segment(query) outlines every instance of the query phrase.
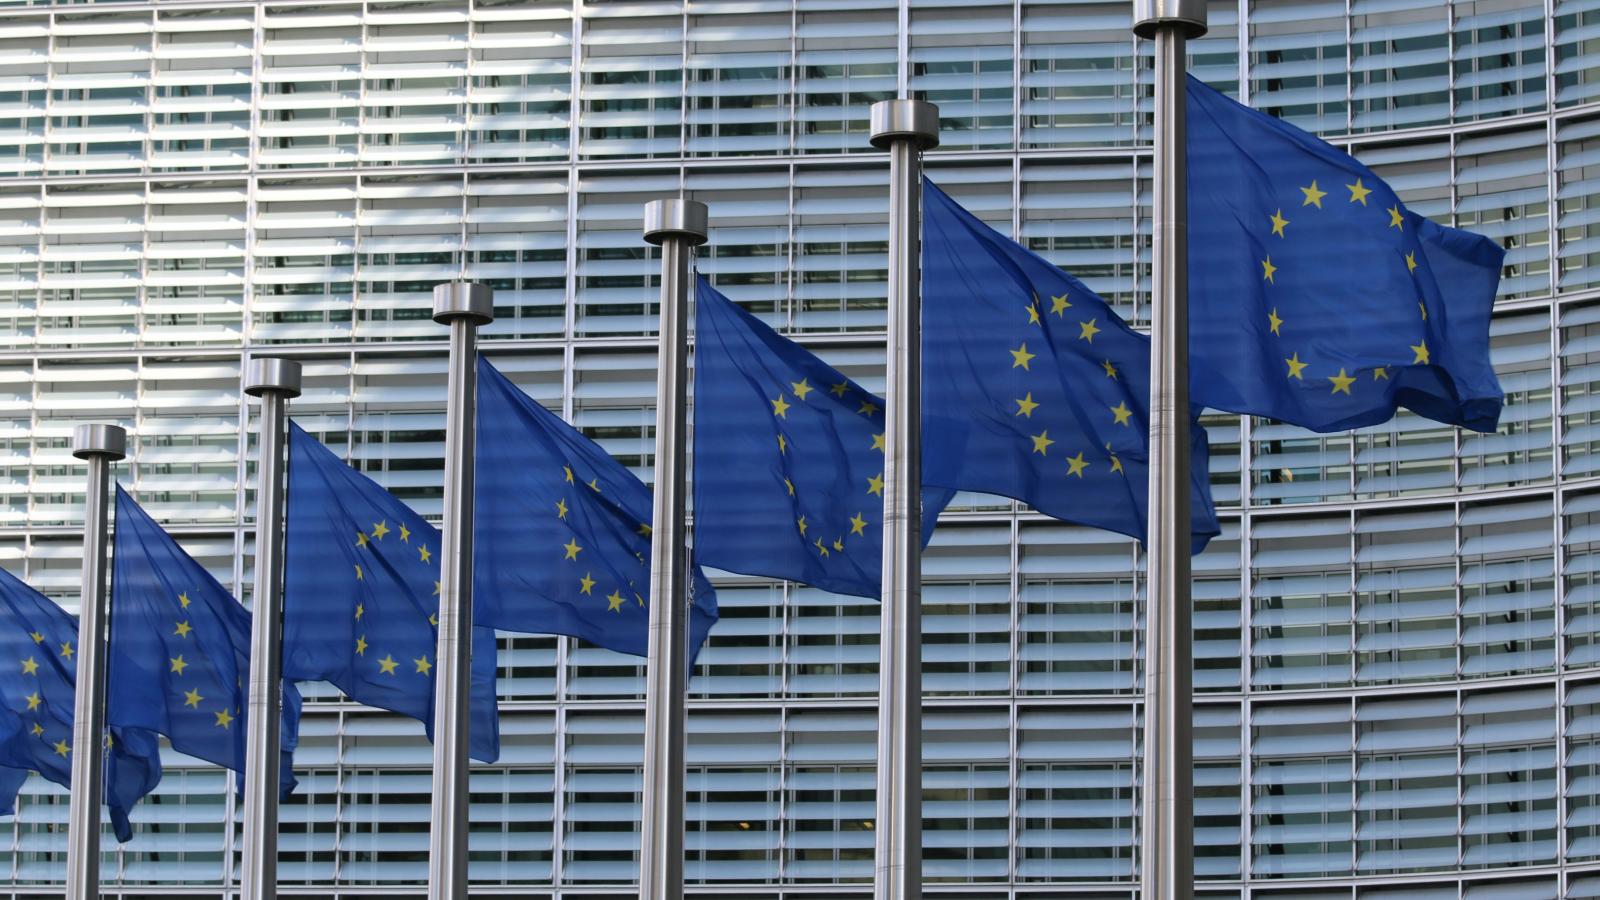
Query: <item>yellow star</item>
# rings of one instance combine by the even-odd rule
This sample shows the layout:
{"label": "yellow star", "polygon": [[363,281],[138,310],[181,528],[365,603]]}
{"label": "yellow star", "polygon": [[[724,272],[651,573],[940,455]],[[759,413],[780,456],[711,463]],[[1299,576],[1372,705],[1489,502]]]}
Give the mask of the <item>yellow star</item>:
{"label": "yellow star", "polygon": [[1389,376],[1388,367],[1376,367],[1373,371],[1374,380],[1387,380]]}
{"label": "yellow star", "polygon": [[793,483],[789,478],[785,477],[783,481],[786,486],[789,497],[795,495],[795,489]]}
{"label": "yellow star", "polygon": [[1279,329],[1284,322],[1278,315],[1275,307],[1269,314],[1269,324],[1271,333],[1282,336]]}
{"label": "yellow star", "polygon": [[641,608],[646,606],[644,599],[638,592],[633,592],[638,606],[642,607]]}
{"label": "yellow star", "polygon": [[184,704],[185,706],[197,709],[200,702],[204,699],[197,689],[192,689],[184,693],[185,699]]}
{"label": "yellow star", "polygon": [[598,483],[598,477],[596,477],[586,484],[595,492],[600,494],[601,489]]}
{"label": "yellow star", "polygon": [[1264,280],[1275,285],[1275,280],[1274,275],[1278,268],[1271,263],[1270,255],[1261,263],[1264,271]]}
{"label": "yellow star", "polygon": [[1091,319],[1084,322],[1080,322],[1080,338],[1092,343],[1093,337],[1102,330],[1095,325],[1095,319]]}
{"label": "yellow star", "polygon": [[1271,218],[1272,226],[1272,233],[1281,237],[1287,237],[1284,230],[1290,220],[1283,218],[1279,208]]}
{"label": "yellow star", "polygon": [[1031,436],[1033,443],[1033,451],[1042,455],[1047,455],[1047,447],[1056,442],[1048,437],[1048,431],[1044,430],[1040,434]]}
{"label": "yellow star", "polygon": [[37,690],[33,694],[29,695],[25,698],[27,706],[25,710],[30,711],[38,709],[41,703],[41,696]]}
{"label": "yellow star", "polygon": [[1027,351],[1026,344],[1024,341],[1017,350],[1012,350],[1008,351],[1013,357],[1013,368],[1021,367],[1027,370],[1031,371],[1029,363],[1036,355]]}
{"label": "yellow star", "polygon": [[1040,405],[1032,400],[1031,391],[1026,394],[1024,398],[1013,400],[1020,407],[1014,415],[1025,416],[1031,418],[1032,412]]}
{"label": "yellow star", "polygon": [[1289,368],[1288,377],[1303,380],[1302,370],[1307,367],[1307,363],[1301,362],[1298,358],[1297,352],[1285,361]]}
{"label": "yellow star", "polygon": [[421,562],[426,563],[431,562],[432,552],[424,545],[419,548],[419,557]]}
{"label": "yellow star", "polygon": [[1067,458],[1069,468],[1068,475],[1074,475],[1082,479],[1084,470],[1088,464],[1083,455],[1081,450],[1076,456]]}
{"label": "yellow star", "polygon": [[881,471],[879,474],[868,478],[868,494],[882,496],[884,485]]}
{"label": "yellow star", "polygon": [[38,665],[35,659],[31,656],[21,661],[22,670],[24,674],[36,674]]}
{"label": "yellow star", "polygon": [[1298,189],[1302,191],[1304,197],[1303,206],[1313,205],[1320,209],[1323,206],[1321,202],[1326,193],[1318,189],[1317,183],[1314,179],[1312,183],[1309,187],[1302,187]]}
{"label": "yellow star", "polygon": [[1364,186],[1361,178],[1358,177],[1357,181],[1351,185],[1346,185],[1347,189],[1351,192],[1350,202],[1360,202],[1363,206],[1367,205],[1367,197],[1372,191]]}
{"label": "yellow star", "polygon": [[642,536],[649,537],[654,533],[652,528],[649,524],[641,523],[636,527],[636,533]]}
{"label": "yellow star", "polygon": [[60,655],[69,660],[73,658],[74,650],[70,642],[64,642],[60,644]]}
{"label": "yellow star", "polygon": [[842,552],[844,549],[842,538],[837,537],[832,543],[833,549],[837,552]]}
{"label": "yellow star", "polygon": [[1403,217],[1397,205],[1386,210],[1390,216],[1390,226],[1403,231]]}
{"label": "yellow star", "polygon": [[821,538],[819,538],[814,540],[814,544],[819,551],[820,555],[825,558],[831,555],[827,547],[822,542]]}
{"label": "yellow star", "polygon": [[375,539],[381,540],[391,530],[387,527],[386,520],[375,524],[373,528],[371,536]]}
{"label": "yellow star", "polygon": [[65,740],[59,740],[53,747],[54,751],[59,755],[63,757],[67,757],[69,753],[69,746]]}
{"label": "yellow star", "polygon": [[363,657],[369,645],[363,634],[357,639],[355,652]]}
{"label": "yellow star", "polygon": [[1035,302],[1029,304],[1026,308],[1028,316],[1028,324],[1041,324],[1038,308]]}
{"label": "yellow star", "polygon": [[842,399],[848,391],[849,387],[848,381],[844,381],[830,386],[830,392]]}
{"label": "yellow star", "polygon": [[556,507],[558,518],[565,519],[569,510],[569,509],[565,502],[564,498],[559,498]]}
{"label": "yellow star", "polygon": [[862,516],[859,511],[849,520],[851,524],[851,535],[864,535],[864,529],[868,523]]}
{"label": "yellow star", "polygon": [[364,579],[362,568],[359,564],[355,564],[354,567],[356,580],[360,581]]}
{"label": "yellow star", "polygon": [[1114,424],[1119,424],[1125,426],[1130,426],[1131,411],[1126,405],[1125,400],[1114,407],[1109,407],[1114,416]]}
{"label": "yellow star", "polygon": [[869,398],[862,401],[861,405],[858,409],[858,413],[871,417],[877,413],[880,408],[873,402]]}
{"label": "yellow star", "polygon": [[579,546],[573,537],[569,542],[563,545],[565,552],[564,560],[576,560],[579,552],[584,548]]}
{"label": "yellow star", "polygon": [[43,726],[36,722],[31,727],[31,734],[35,736],[41,736],[44,731]]}
{"label": "yellow star", "polygon": [[1430,354],[1424,338],[1418,345],[1413,345],[1409,348],[1413,350],[1415,357],[1412,364],[1430,364]]}
{"label": "yellow star", "polygon": [[187,620],[176,622],[175,636],[183,637],[187,637],[193,629]]}
{"label": "yellow star", "polygon": [[386,656],[378,661],[380,668],[380,674],[396,674],[397,662],[390,654],[386,654]]}
{"label": "yellow star", "polygon": [[565,481],[568,483],[574,483],[574,478],[573,473],[569,466],[563,466]]}
{"label": "yellow star", "polygon": [[437,628],[438,624],[438,619],[437,612],[429,615],[428,621],[431,626]]}
{"label": "yellow star", "polygon": [[1346,371],[1342,366],[1338,374],[1334,376],[1329,376],[1329,379],[1332,383],[1332,393],[1344,393],[1351,396],[1351,386],[1356,379],[1346,375]]}
{"label": "yellow star", "polygon": [[788,443],[786,438],[781,432],[778,436],[778,442],[780,454],[786,453]]}
{"label": "yellow star", "polygon": [[36,631],[30,633],[30,637],[35,644],[40,644],[44,641],[44,636]]}
{"label": "yellow star", "polygon": [[591,576],[592,573],[586,573],[580,580],[580,593],[587,595],[592,595],[592,589],[597,582]]}
{"label": "yellow star", "polygon": [[886,451],[886,437],[885,433],[878,433],[873,436],[872,441],[872,448],[881,451]]}
{"label": "yellow star", "polygon": [[1415,251],[1406,253],[1405,260],[1408,268],[1408,272],[1414,272],[1418,265],[1415,259]]}
{"label": "yellow star", "polygon": [[1421,314],[1422,321],[1426,322],[1428,319],[1428,315],[1426,307],[1420,300],[1418,303]]}
{"label": "yellow star", "polygon": [[1068,301],[1066,294],[1059,296],[1052,296],[1052,303],[1051,312],[1058,315],[1058,317],[1064,317],[1064,311],[1073,305]]}
{"label": "yellow star", "polygon": [[621,608],[625,600],[620,591],[613,591],[613,593],[607,596],[608,606],[608,611],[620,613]]}
{"label": "yellow star", "polygon": [[178,598],[181,607],[187,609],[192,601],[188,598],[186,593],[181,593]]}
{"label": "yellow star", "polygon": [[805,516],[801,515],[797,520],[797,525],[800,533],[803,537],[805,535],[808,527]]}
{"label": "yellow star", "polygon": [[364,614],[364,604],[358,603],[355,608],[354,617],[356,621],[360,621]]}
{"label": "yellow star", "polygon": [[440,581],[435,581],[434,583],[432,595],[437,596],[441,594],[441,589],[442,585]]}
{"label": "yellow star", "polygon": [[358,548],[365,548],[368,544],[368,540],[367,536],[364,532],[358,531],[356,542]]}
{"label": "yellow star", "polygon": [[416,667],[416,673],[430,675],[433,665],[428,659],[427,654],[412,660]]}
{"label": "yellow star", "polygon": [[402,523],[399,530],[400,538],[403,542],[409,542],[410,530]]}
{"label": "yellow star", "polygon": [[170,668],[169,671],[180,675],[184,674],[184,669],[189,665],[185,660],[182,654],[176,657],[169,659]]}
{"label": "yellow star", "polygon": [[780,394],[778,397],[771,401],[774,415],[780,418],[786,418],[786,412],[789,407],[789,405]]}
{"label": "yellow star", "polygon": [[803,378],[799,383],[791,383],[792,390],[798,399],[804,401],[809,393],[815,390],[808,384],[808,380]]}
{"label": "yellow star", "polygon": [[215,723],[217,727],[227,729],[233,720],[233,717],[226,708],[215,713]]}
{"label": "yellow star", "polygon": [[1117,378],[1118,371],[1110,360],[1103,360],[1102,366],[1106,372],[1107,376],[1114,379]]}

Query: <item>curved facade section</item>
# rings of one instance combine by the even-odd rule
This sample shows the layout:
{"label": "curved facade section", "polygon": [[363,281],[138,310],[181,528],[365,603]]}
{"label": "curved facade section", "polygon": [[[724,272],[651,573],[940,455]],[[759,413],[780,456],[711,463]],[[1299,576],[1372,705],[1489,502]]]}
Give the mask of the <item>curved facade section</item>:
{"label": "curved facade section", "polygon": [[[710,206],[712,230],[698,265],[723,290],[869,387],[882,387],[887,165],[866,139],[869,103],[905,92],[939,103],[945,120],[928,172],[966,207],[1085,280],[1135,324],[1149,319],[1150,50],[1131,39],[1129,2],[853,0],[382,0],[13,4],[0,22],[0,562],[75,608],[81,478],[66,449],[74,423],[116,419],[134,436],[119,478],[227,585],[250,590],[253,471],[239,390],[241,357],[269,350],[305,363],[295,419],[427,515],[440,513],[445,333],[429,319],[431,285],[461,273],[496,289],[497,314],[482,343],[501,371],[648,477],[652,451],[656,261],[638,233],[643,203],[680,190]],[[1464,434],[1405,414],[1385,425],[1331,436],[1219,414],[1206,417],[1224,532],[1195,563],[1197,858],[1204,898],[1415,900],[1600,896],[1600,1],[1581,0],[1212,0],[1210,35],[1192,44],[1192,71],[1218,87],[1352,149],[1422,214],[1495,237],[1509,249],[1492,342],[1508,405],[1496,435]],[[1140,562],[1130,541],[1061,524],[993,498],[962,496],[941,524],[925,566],[926,870],[932,895],[991,900],[1137,894]],[[869,897],[878,615],[871,602],[731,575],[719,579],[723,614],[691,682],[688,871],[694,898]],[[501,637],[502,763],[472,772],[474,895],[594,899],[626,896],[636,871],[643,681],[639,661],[560,638]],[[283,807],[282,894],[324,897],[409,896],[424,877],[430,752],[416,723],[339,702],[332,689],[307,686],[297,797]],[[171,757],[163,785],[137,812],[135,841],[106,847],[110,895],[213,896],[236,870],[237,812],[221,770]],[[64,877],[66,794],[34,778],[0,835],[0,897],[51,894]]]}

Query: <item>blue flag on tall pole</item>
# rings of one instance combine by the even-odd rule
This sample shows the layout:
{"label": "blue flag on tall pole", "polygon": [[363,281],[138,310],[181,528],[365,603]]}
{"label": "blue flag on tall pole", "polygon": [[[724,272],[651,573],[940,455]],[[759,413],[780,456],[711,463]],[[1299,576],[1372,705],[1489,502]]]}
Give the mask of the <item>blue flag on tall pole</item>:
{"label": "blue flag on tall pole", "polygon": [[[787,579],[841,594],[878,598],[881,588],[885,430],[885,403],[724,296],[701,277],[697,279],[695,362],[695,555],[700,562],[732,572]],[[923,541],[930,537],[938,515],[955,492],[941,487],[923,491]]]}
{"label": "blue flag on tall pole", "polygon": [[[121,486],[117,487],[108,654],[107,717],[109,725],[141,728],[165,735],[177,751],[243,773],[246,741],[245,709],[248,689],[251,614],[140,507]],[[298,736],[301,698],[293,683],[283,684],[281,792],[286,797],[296,785],[291,760]]]}
{"label": "blue flag on tall pole", "polygon": [[[647,656],[650,529],[653,511],[651,491],[636,476],[587,437],[538,404],[480,356],[478,378],[475,520],[474,610],[475,619],[507,631],[571,635],[616,652]],[[690,570],[690,659],[696,656],[718,614],[714,592],[697,565]]]}
{"label": "blue flag on tall pole", "polygon": [[[0,766],[35,771],[54,783],[71,789],[70,754],[79,750],[71,745],[75,700],[77,621],[59,606],[7,572],[0,570],[0,708]],[[108,748],[98,748],[106,758],[103,802],[109,807],[117,840],[126,842],[133,836],[128,812],[161,781],[159,745],[153,733],[141,729],[111,727],[107,736]]]}
{"label": "blue flag on tall pole", "polygon": [[1231,100],[1191,76],[1187,88],[1188,127],[1191,399],[1214,409],[1269,417],[1324,433],[1387,421],[1401,405],[1433,420],[1486,432],[1496,429],[1503,396],[1489,359],[1489,324],[1505,251],[1487,238],[1434,223],[1406,209],[1389,186],[1349,155],[1293,126]]}
{"label": "blue flag on tall pole", "polygon": [[[1150,340],[1132,329],[1086,285],[987,226],[925,178],[922,232],[923,288],[923,484],[995,494],[1020,500],[1055,518],[1144,539],[1148,514],[1148,468]],[[1192,436],[1191,534],[1195,553],[1220,531],[1208,482],[1208,443],[1195,408]]]}
{"label": "blue flag on tall pole", "polygon": [[[435,663],[441,541],[438,530],[370,478],[352,468],[292,421],[286,511],[283,666],[285,680],[328,680],[355,701],[421,720],[431,740],[433,731]],[[469,752],[473,759],[492,763],[499,754],[495,635],[492,627],[474,624]]]}

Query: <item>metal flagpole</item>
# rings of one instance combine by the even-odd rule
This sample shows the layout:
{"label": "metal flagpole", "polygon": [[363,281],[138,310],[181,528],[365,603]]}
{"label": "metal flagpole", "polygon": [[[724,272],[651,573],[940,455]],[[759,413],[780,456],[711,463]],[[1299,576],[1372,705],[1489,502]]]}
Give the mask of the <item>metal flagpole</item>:
{"label": "metal flagpole", "polygon": [[436,664],[432,800],[429,845],[428,900],[467,900],[470,689],[471,666],[473,513],[477,374],[476,329],[493,320],[492,289],[480,283],[452,282],[434,287],[434,320],[450,327],[440,599]]}
{"label": "metal flagpole", "polygon": [[870,108],[871,144],[890,153],[890,175],[885,470],[875,828],[874,900],[916,900],[922,896],[921,812],[922,806],[920,543],[921,420],[920,415],[921,332],[919,236],[921,203],[921,152],[938,145],[939,115],[935,104],[901,99],[877,102]]}
{"label": "metal flagpole", "polygon": [[1193,824],[1190,485],[1186,204],[1187,184],[1185,125],[1185,44],[1207,31],[1205,0],[1135,0],[1133,29],[1138,36],[1155,41],[1154,212],[1149,508],[1146,581],[1141,896],[1144,900],[1188,900],[1193,897]]}
{"label": "metal flagpole", "polygon": [[276,896],[276,877],[281,728],[285,457],[288,401],[301,393],[301,364],[281,357],[251,359],[245,371],[244,394],[260,398],[256,546],[245,772],[243,850],[240,890],[244,900],[273,900]]}
{"label": "metal flagpole", "polygon": [[71,765],[66,898],[70,900],[96,900],[99,895],[99,878],[103,765],[102,742],[105,731],[104,686],[106,663],[106,632],[108,521],[112,463],[126,456],[126,431],[116,425],[86,424],[74,428],[72,455],[88,462],[82,571],[82,596],[79,625]]}
{"label": "metal flagpole", "polygon": [[707,241],[707,208],[702,202],[675,198],[652,201],[644,207],[643,239],[661,247],[662,271],[661,280],[655,459],[650,577],[650,594],[639,900],[680,900],[683,892],[684,827],[685,699],[688,671],[688,555],[686,547],[686,462],[687,330],[691,290],[691,248]]}

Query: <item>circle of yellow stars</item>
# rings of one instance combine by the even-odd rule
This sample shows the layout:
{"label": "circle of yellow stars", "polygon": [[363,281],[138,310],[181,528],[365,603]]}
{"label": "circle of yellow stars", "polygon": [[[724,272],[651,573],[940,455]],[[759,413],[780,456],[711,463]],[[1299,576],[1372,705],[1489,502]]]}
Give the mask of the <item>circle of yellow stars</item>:
{"label": "circle of yellow stars", "polygon": [[[397,533],[398,541],[410,549],[397,550],[398,554],[416,553],[418,563],[433,569],[434,550],[421,540],[414,545],[411,540],[413,533],[405,523],[397,523],[397,531],[389,526],[386,518],[372,524],[370,530],[356,530],[355,547],[376,553],[375,546],[383,546],[385,537]],[[386,653],[383,657],[376,659],[377,674],[398,677],[401,662],[393,657],[392,653]],[[430,677],[434,664],[426,652],[410,661],[414,673]],[[354,650],[355,656],[365,659],[371,646],[364,631],[357,635]],[[364,604],[358,601],[354,608],[354,620],[361,623],[366,613]],[[357,581],[365,581],[365,571],[360,563],[354,565],[354,576]],[[428,616],[429,625],[438,628],[438,616],[436,612]],[[441,595],[441,581],[434,580],[433,597]]]}
{"label": "circle of yellow stars", "polygon": [[[1012,357],[1012,369],[1020,368],[1031,374],[1031,362],[1039,356],[1028,349],[1028,342],[1024,340],[1017,349],[1007,351]],[[1013,398],[1012,402],[1017,406],[1012,417],[1032,418],[1035,411],[1041,407],[1029,390],[1020,398]],[[1096,335],[1103,331],[1097,324],[1097,316],[1078,320],[1078,339],[1092,346]],[[1049,458],[1049,448],[1058,442],[1049,437],[1048,429],[1042,429],[1040,433],[1029,435],[1033,453]],[[1075,456],[1065,458],[1068,467],[1064,475],[1082,478],[1090,463],[1081,448]],[[1107,407],[1113,424],[1131,428],[1131,410],[1123,400],[1116,405]],[[1063,320],[1066,316],[1066,310],[1073,306],[1067,295],[1051,296],[1050,313]],[[1027,324],[1043,326],[1039,309],[1041,300],[1035,293],[1026,307]],[[1123,465],[1108,442],[1105,447],[1112,472],[1124,472]],[[1100,364],[1107,378],[1118,380],[1118,369],[1112,360],[1104,359]]]}
{"label": "circle of yellow stars", "polygon": [[[849,531],[837,533],[830,539],[820,534],[811,534],[816,525],[804,515],[797,515],[795,520],[798,537],[816,549],[818,558],[825,559],[846,552],[846,538],[858,536],[865,537],[869,521],[865,516],[866,509],[861,509],[848,518]],[[817,387],[810,385],[808,375],[798,381],[788,382],[788,393],[795,401],[791,402],[780,387],[777,397],[770,400],[781,456],[785,455],[791,443],[781,429],[788,418],[788,413],[796,404],[809,405],[811,393],[820,393]],[[871,420],[881,409],[875,398],[842,376],[838,383],[825,378],[829,385],[826,393],[834,398],[833,403],[846,409],[855,404],[854,412]],[[868,496],[883,497],[884,481],[881,472],[867,477],[865,491]],[[887,432],[877,432],[870,436],[870,449],[886,453]],[[792,479],[786,475],[779,475],[789,497],[798,499],[796,487]]]}

